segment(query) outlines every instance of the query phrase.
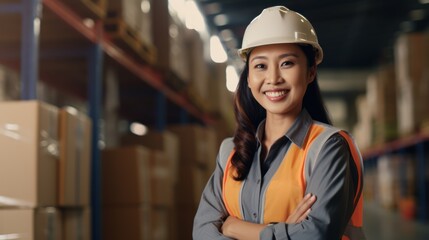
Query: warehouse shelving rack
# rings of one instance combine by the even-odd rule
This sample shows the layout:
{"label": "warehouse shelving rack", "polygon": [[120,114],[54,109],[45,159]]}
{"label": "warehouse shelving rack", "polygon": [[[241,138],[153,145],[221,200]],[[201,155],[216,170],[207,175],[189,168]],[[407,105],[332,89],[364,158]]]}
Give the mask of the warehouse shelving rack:
{"label": "warehouse shelving rack", "polygon": [[[399,155],[403,155],[407,153],[415,153],[416,169],[416,188],[418,192],[417,205],[417,219],[425,223],[428,219],[428,187],[426,181],[426,168],[427,170],[426,162],[428,158],[429,133],[418,133],[397,139],[390,142],[372,147],[362,152],[365,167],[372,167],[377,163],[377,159],[382,156],[394,153],[398,153]],[[399,173],[400,175],[401,186],[405,186],[405,173],[404,169],[400,169]]]}
{"label": "warehouse shelving rack", "polygon": [[[86,86],[86,93],[73,93],[82,95],[88,102],[89,114],[93,122],[92,142],[91,185],[92,239],[97,240],[102,239],[101,232],[101,170],[100,151],[98,147],[99,125],[103,95],[103,64],[106,56],[120,66],[127,72],[146,84],[155,92],[152,104],[156,110],[155,118],[156,129],[163,130],[167,124],[168,112],[168,104],[174,104],[179,108],[180,122],[187,123],[191,117],[206,125],[214,124],[217,120],[209,114],[205,113],[188,100],[184,94],[174,90],[166,82],[165,76],[153,66],[138,62],[111,41],[103,29],[102,20],[95,20],[94,26],[89,26],[84,23],[84,19],[71,9],[62,0],[0,0],[0,15],[17,14],[21,21],[20,48],[11,50],[5,54],[0,53],[0,62],[19,70],[21,78],[21,99],[26,100],[37,99],[37,82],[40,76],[49,76],[49,70],[40,69],[39,62],[40,58],[48,58],[52,55],[82,56],[87,60],[86,73],[87,83],[79,86]],[[54,15],[65,28],[74,30],[81,40],[86,43],[84,51],[76,51],[72,49],[65,49],[61,46],[52,48],[45,52],[40,50],[40,38],[44,36],[40,29],[41,19]],[[68,89],[73,84],[61,89],[67,91],[73,91],[72,87]],[[68,30],[64,29],[59,35],[65,34]],[[12,50],[21,54],[13,55]],[[1,48],[6,51],[7,47]],[[46,11],[49,16],[45,16]]]}

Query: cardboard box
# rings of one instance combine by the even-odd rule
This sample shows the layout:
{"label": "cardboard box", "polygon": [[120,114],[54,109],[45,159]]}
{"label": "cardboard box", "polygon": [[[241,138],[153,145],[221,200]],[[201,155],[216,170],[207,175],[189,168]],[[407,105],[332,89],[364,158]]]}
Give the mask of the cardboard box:
{"label": "cardboard box", "polygon": [[[370,96],[369,98],[374,100],[370,107],[374,108],[374,128],[375,132],[374,137],[374,143],[378,144],[387,142],[396,139],[398,135],[397,120],[397,106],[396,99],[397,101],[396,93],[395,70],[393,64],[389,64],[378,67],[376,71],[368,78],[367,82],[373,81],[373,83],[367,83],[373,87],[372,91],[368,91],[368,94],[374,94],[374,96]],[[366,89],[370,89],[369,85]]]}
{"label": "cardboard box", "polygon": [[17,72],[11,70],[4,66],[0,66],[0,101],[4,101],[19,100],[21,92],[19,91],[21,90],[20,85],[20,78]]}
{"label": "cardboard box", "polygon": [[149,173],[150,163],[150,150],[141,146],[129,146],[131,147],[126,147],[102,150],[102,188],[103,204],[107,205],[130,204],[135,204],[150,203],[151,199],[150,172]]}
{"label": "cardboard box", "polygon": [[208,181],[207,176],[207,166],[203,166],[194,164],[194,165],[188,164],[190,165],[184,165],[179,168],[179,177],[180,181],[179,181],[176,189],[175,190],[175,198],[177,203],[182,204],[193,204],[197,205],[200,201],[203,190]]}
{"label": "cardboard box", "polygon": [[353,135],[357,144],[361,150],[361,151],[366,149],[370,147],[373,143],[373,134],[372,136],[373,128],[373,117],[368,109],[371,107],[369,107],[367,95],[362,95],[358,96],[356,100],[357,118],[358,119],[356,124],[353,128]]}
{"label": "cardboard box", "polygon": [[142,204],[144,205],[131,205],[113,206],[103,207],[103,220],[102,222],[103,240],[116,240],[120,239],[145,240],[152,240],[151,235],[151,210],[150,205]]}
{"label": "cardboard box", "polygon": [[198,203],[200,200],[202,192],[206,184],[216,165],[216,159],[218,148],[216,132],[212,129],[202,127],[198,125],[176,125],[174,126],[169,126],[169,130],[178,136],[180,143],[180,156],[178,181],[175,195],[178,203],[183,204]]}
{"label": "cardboard box", "polygon": [[410,33],[401,35],[397,39],[395,45],[395,64],[397,84],[398,123],[399,133],[402,135],[408,135],[414,133],[420,128],[420,124],[426,119],[429,119],[429,111],[427,111],[427,102],[429,99],[427,91],[429,90],[429,72],[428,68],[429,64],[429,58],[427,55],[429,52],[429,33]]}
{"label": "cardboard box", "polygon": [[37,101],[21,101],[17,102],[0,102],[0,149],[0,174],[1,178],[0,185],[0,205],[19,206],[35,207],[36,206],[55,206],[57,203],[57,178],[58,156],[58,109],[54,106]]}
{"label": "cardboard box", "polygon": [[61,240],[91,240],[91,212],[89,207],[84,207],[82,208],[65,208],[61,209],[61,214],[62,220],[61,218],[62,230],[62,236]]}
{"label": "cardboard box", "polygon": [[171,177],[169,162],[165,157],[165,156],[161,151],[152,150],[150,156],[150,162],[151,184],[151,189],[152,189],[151,193],[152,199],[151,201],[153,205],[158,206],[172,206],[175,199],[173,192],[173,183]]}
{"label": "cardboard box", "polygon": [[157,51],[157,65],[166,71],[170,70],[178,76],[184,84],[189,83],[191,79],[191,73],[190,58],[188,49],[191,47],[187,41],[187,35],[189,31],[178,18],[178,17],[170,13],[168,5],[168,1],[152,1],[151,7],[152,13],[152,21],[157,26],[152,28],[153,43],[155,44]]}
{"label": "cardboard box", "polygon": [[[207,56],[205,49],[207,45],[200,35],[197,31],[191,31],[188,35],[189,48],[187,48],[190,56],[191,62],[191,85],[194,92],[200,96],[207,108],[207,106],[210,100],[210,95],[218,90],[209,85],[210,65],[212,61],[205,57]],[[222,79],[216,79],[216,82],[220,82]],[[224,70],[224,75],[226,74]]]}
{"label": "cardboard box", "polygon": [[50,207],[45,208],[27,209],[0,209],[0,239],[12,239],[35,240],[58,239],[62,239],[61,236],[60,213],[56,208]]}
{"label": "cardboard box", "polygon": [[180,154],[179,152],[180,160],[180,165],[192,163],[192,164],[213,165],[213,162],[215,162],[218,149],[216,134],[213,129],[207,128],[197,125],[172,125],[168,127],[168,130],[174,133],[178,137],[180,144]]}
{"label": "cardboard box", "polygon": [[153,207],[151,210],[151,240],[170,240],[171,238],[171,226],[173,223],[172,219],[171,221],[172,215],[172,211],[171,207]]}
{"label": "cardboard box", "polygon": [[150,11],[150,5],[152,5],[152,0],[143,1],[144,3],[140,0],[117,0],[113,1],[108,1],[108,16],[114,18],[118,17],[123,19],[130,28],[137,32],[141,39],[147,44],[153,44],[152,33],[152,11]]}
{"label": "cardboard box", "polygon": [[184,239],[192,239],[192,235],[193,223],[197,208],[195,205],[191,204],[178,204],[175,209],[177,213],[175,216],[176,218],[175,223],[178,227],[177,228],[177,239],[181,240]]}
{"label": "cardboard box", "polygon": [[179,140],[177,136],[173,133],[169,131],[164,131],[160,132],[154,131],[149,131],[146,135],[142,136],[132,135],[126,135],[121,138],[121,144],[126,145],[142,145],[151,149],[157,150],[163,152],[170,168],[171,176],[170,177],[174,185],[177,181],[179,156]]}
{"label": "cardboard box", "polygon": [[59,162],[58,201],[59,206],[89,206],[90,202],[90,177],[91,155],[91,121],[88,116],[74,109],[68,108],[64,108],[60,110],[59,136],[60,154]]}

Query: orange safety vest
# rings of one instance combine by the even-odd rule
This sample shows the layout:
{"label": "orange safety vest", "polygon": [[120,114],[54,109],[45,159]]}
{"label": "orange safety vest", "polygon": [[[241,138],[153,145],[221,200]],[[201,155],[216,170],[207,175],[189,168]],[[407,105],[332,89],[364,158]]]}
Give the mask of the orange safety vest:
{"label": "orange safety vest", "polygon": [[[355,209],[341,240],[347,240],[364,239],[362,229],[363,201],[362,197],[363,177],[362,173],[363,169],[361,156],[352,138],[345,132],[325,124],[314,122],[311,127],[307,135],[307,138],[302,148],[294,144],[291,145],[283,160],[266,189],[261,223],[266,224],[273,222],[285,222],[290,214],[292,213],[304,196],[306,187],[306,178],[309,177],[305,168],[313,168],[318,155],[323,145],[329,137],[336,133],[341,134],[347,141],[358,172],[358,184],[354,202]],[[229,155],[225,163],[225,159],[221,159],[223,167],[224,174],[222,186],[222,193],[223,201],[228,212],[232,216],[242,219],[241,197],[242,181],[237,181],[232,178],[236,172],[231,163],[232,157],[235,151],[230,151],[228,155],[222,154],[222,146],[220,157]]]}

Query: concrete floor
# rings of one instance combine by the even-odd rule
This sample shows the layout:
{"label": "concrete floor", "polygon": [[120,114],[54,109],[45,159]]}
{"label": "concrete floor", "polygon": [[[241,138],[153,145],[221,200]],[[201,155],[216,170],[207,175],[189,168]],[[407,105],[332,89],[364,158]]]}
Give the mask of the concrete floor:
{"label": "concrete floor", "polygon": [[400,216],[398,212],[390,211],[379,206],[374,203],[369,202],[365,202],[364,213],[364,231],[368,240],[429,240],[429,222],[425,223],[414,221],[406,220]]}

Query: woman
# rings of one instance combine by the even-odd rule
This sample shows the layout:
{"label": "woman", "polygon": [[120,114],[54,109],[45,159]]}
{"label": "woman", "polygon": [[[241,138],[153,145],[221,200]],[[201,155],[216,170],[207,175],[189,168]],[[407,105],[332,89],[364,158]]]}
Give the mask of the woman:
{"label": "woman", "polygon": [[244,35],[242,48],[238,51],[246,63],[238,85],[235,98],[235,109],[237,128],[234,137],[223,141],[217,159],[217,166],[204,191],[194,222],[193,239],[200,239],[330,239],[365,239],[362,230],[362,161],[358,150],[348,134],[331,126],[330,120],[322,102],[316,77],[317,65],[322,61],[323,53],[311,24],[301,15],[282,6],[277,6],[266,9],[249,24]]}

